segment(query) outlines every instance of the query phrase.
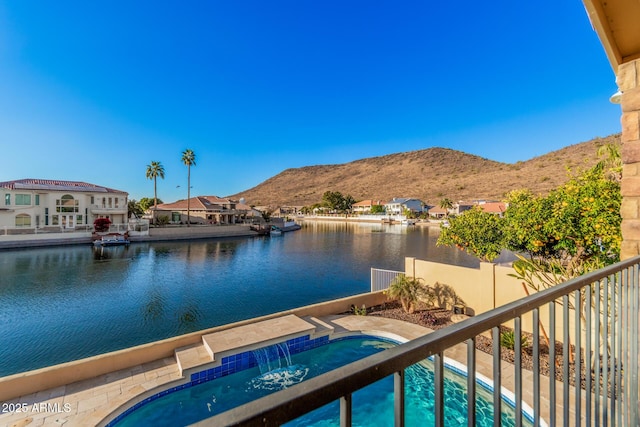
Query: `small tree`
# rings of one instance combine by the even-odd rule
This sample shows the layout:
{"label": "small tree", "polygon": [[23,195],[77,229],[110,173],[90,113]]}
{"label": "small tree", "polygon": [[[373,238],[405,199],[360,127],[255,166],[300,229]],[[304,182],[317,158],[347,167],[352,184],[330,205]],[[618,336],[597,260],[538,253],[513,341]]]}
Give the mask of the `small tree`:
{"label": "small tree", "polygon": [[423,281],[419,278],[409,277],[403,274],[396,277],[396,279],[390,284],[387,295],[392,299],[399,299],[404,309],[407,313],[413,313],[420,298],[424,291]]}
{"label": "small tree", "polygon": [[371,214],[384,214],[385,210],[384,206],[382,205],[372,205],[370,210]]}
{"label": "small tree", "polygon": [[109,229],[111,222],[109,218],[97,218],[94,222],[94,228],[96,232],[105,232],[109,231]]}
{"label": "small tree", "polygon": [[130,199],[128,202],[128,215],[130,218],[132,214],[137,218],[141,217],[144,213],[144,211],[141,207],[139,202],[134,199]]}
{"label": "small tree", "polygon": [[[143,211],[147,211],[152,205],[153,207],[155,202],[154,198],[150,198],[144,197],[140,199],[139,204],[141,208]],[[159,204],[161,204],[164,202],[160,199],[156,199]]]}

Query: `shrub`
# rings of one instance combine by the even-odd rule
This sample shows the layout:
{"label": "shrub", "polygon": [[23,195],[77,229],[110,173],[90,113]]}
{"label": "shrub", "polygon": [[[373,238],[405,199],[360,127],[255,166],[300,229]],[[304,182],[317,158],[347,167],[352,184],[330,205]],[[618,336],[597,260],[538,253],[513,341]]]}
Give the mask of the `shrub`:
{"label": "shrub", "polygon": [[[514,350],[516,341],[515,334],[513,331],[506,331],[501,333],[500,338],[500,342],[501,346],[509,349]],[[525,348],[528,344],[527,338],[525,336],[521,336],[521,348]]]}
{"label": "shrub", "polygon": [[414,313],[418,300],[424,291],[424,287],[422,284],[422,279],[418,278],[408,277],[404,275],[399,275],[390,285],[388,292],[388,296],[393,299],[399,299],[404,309],[407,313]]}
{"label": "shrub", "polygon": [[105,232],[109,230],[109,225],[110,227],[111,222],[109,218],[97,218],[94,222],[94,228],[96,232]]}

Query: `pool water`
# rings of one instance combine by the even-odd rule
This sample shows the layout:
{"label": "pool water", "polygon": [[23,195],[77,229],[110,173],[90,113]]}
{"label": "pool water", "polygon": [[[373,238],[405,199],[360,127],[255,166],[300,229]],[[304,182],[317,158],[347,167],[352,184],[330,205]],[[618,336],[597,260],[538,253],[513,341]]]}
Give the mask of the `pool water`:
{"label": "pool water", "polygon": [[[264,366],[255,367],[171,393],[143,405],[109,426],[178,426],[191,424],[331,370],[397,345],[385,339],[365,336],[355,336],[335,340],[314,349],[291,355],[289,360],[271,361],[271,371],[264,372]],[[434,403],[433,368],[428,360],[407,369],[405,379],[406,426],[434,426]],[[353,426],[393,426],[393,377],[387,377],[353,394]],[[458,426],[466,423],[466,378],[450,369],[445,369],[445,425]],[[287,424],[291,427],[325,426],[339,426],[339,402],[334,402]],[[491,403],[491,391],[479,383],[476,401],[477,426],[493,426],[493,407]],[[514,407],[503,400],[502,409],[502,426],[515,426]],[[523,416],[523,424],[529,426],[533,424]]]}

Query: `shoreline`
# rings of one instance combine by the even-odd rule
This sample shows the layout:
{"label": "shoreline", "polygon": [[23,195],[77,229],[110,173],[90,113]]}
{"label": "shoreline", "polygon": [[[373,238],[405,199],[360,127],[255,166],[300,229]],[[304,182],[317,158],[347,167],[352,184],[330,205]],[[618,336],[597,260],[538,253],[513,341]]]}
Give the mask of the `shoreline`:
{"label": "shoreline", "polygon": [[[221,226],[202,226],[182,227],[150,228],[148,236],[130,236],[131,243],[139,243],[169,241],[192,240],[215,238],[257,237],[259,235],[255,232],[250,230],[248,225],[225,225]],[[0,235],[0,250],[7,249],[23,249],[43,247],[65,246],[72,245],[92,245],[93,241],[91,233],[51,233],[53,237],[44,239],[29,239],[28,237],[37,235],[21,235],[19,239],[4,240]]]}

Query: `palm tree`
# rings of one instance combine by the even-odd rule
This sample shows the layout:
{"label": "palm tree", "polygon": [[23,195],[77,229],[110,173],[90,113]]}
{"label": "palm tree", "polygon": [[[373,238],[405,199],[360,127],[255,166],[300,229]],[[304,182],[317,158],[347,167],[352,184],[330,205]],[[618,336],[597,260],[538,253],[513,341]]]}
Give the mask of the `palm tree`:
{"label": "palm tree", "polygon": [[449,214],[449,209],[452,209],[453,207],[453,203],[449,198],[445,198],[440,201],[440,208],[445,209],[446,211],[446,216],[450,215]]}
{"label": "palm tree", "polygon": [[157,178],[165,179],[165,172],[164,168],[161,163],[156,161],[152,161],[147,167],[146,172],[146,179],[153,179],[154,183],[154,211],[157,207]]}
{"label": "palm tree", "polygon": [[188,182],[187,189],[188,187],[187,210],[187,226],[190,227],[190,187],[191,189],[190,182],[190,170],[191,166],[195,166],[196,162],[195,153],[191,149],[187,149],[183,151],[181,160],[188,168]]}

